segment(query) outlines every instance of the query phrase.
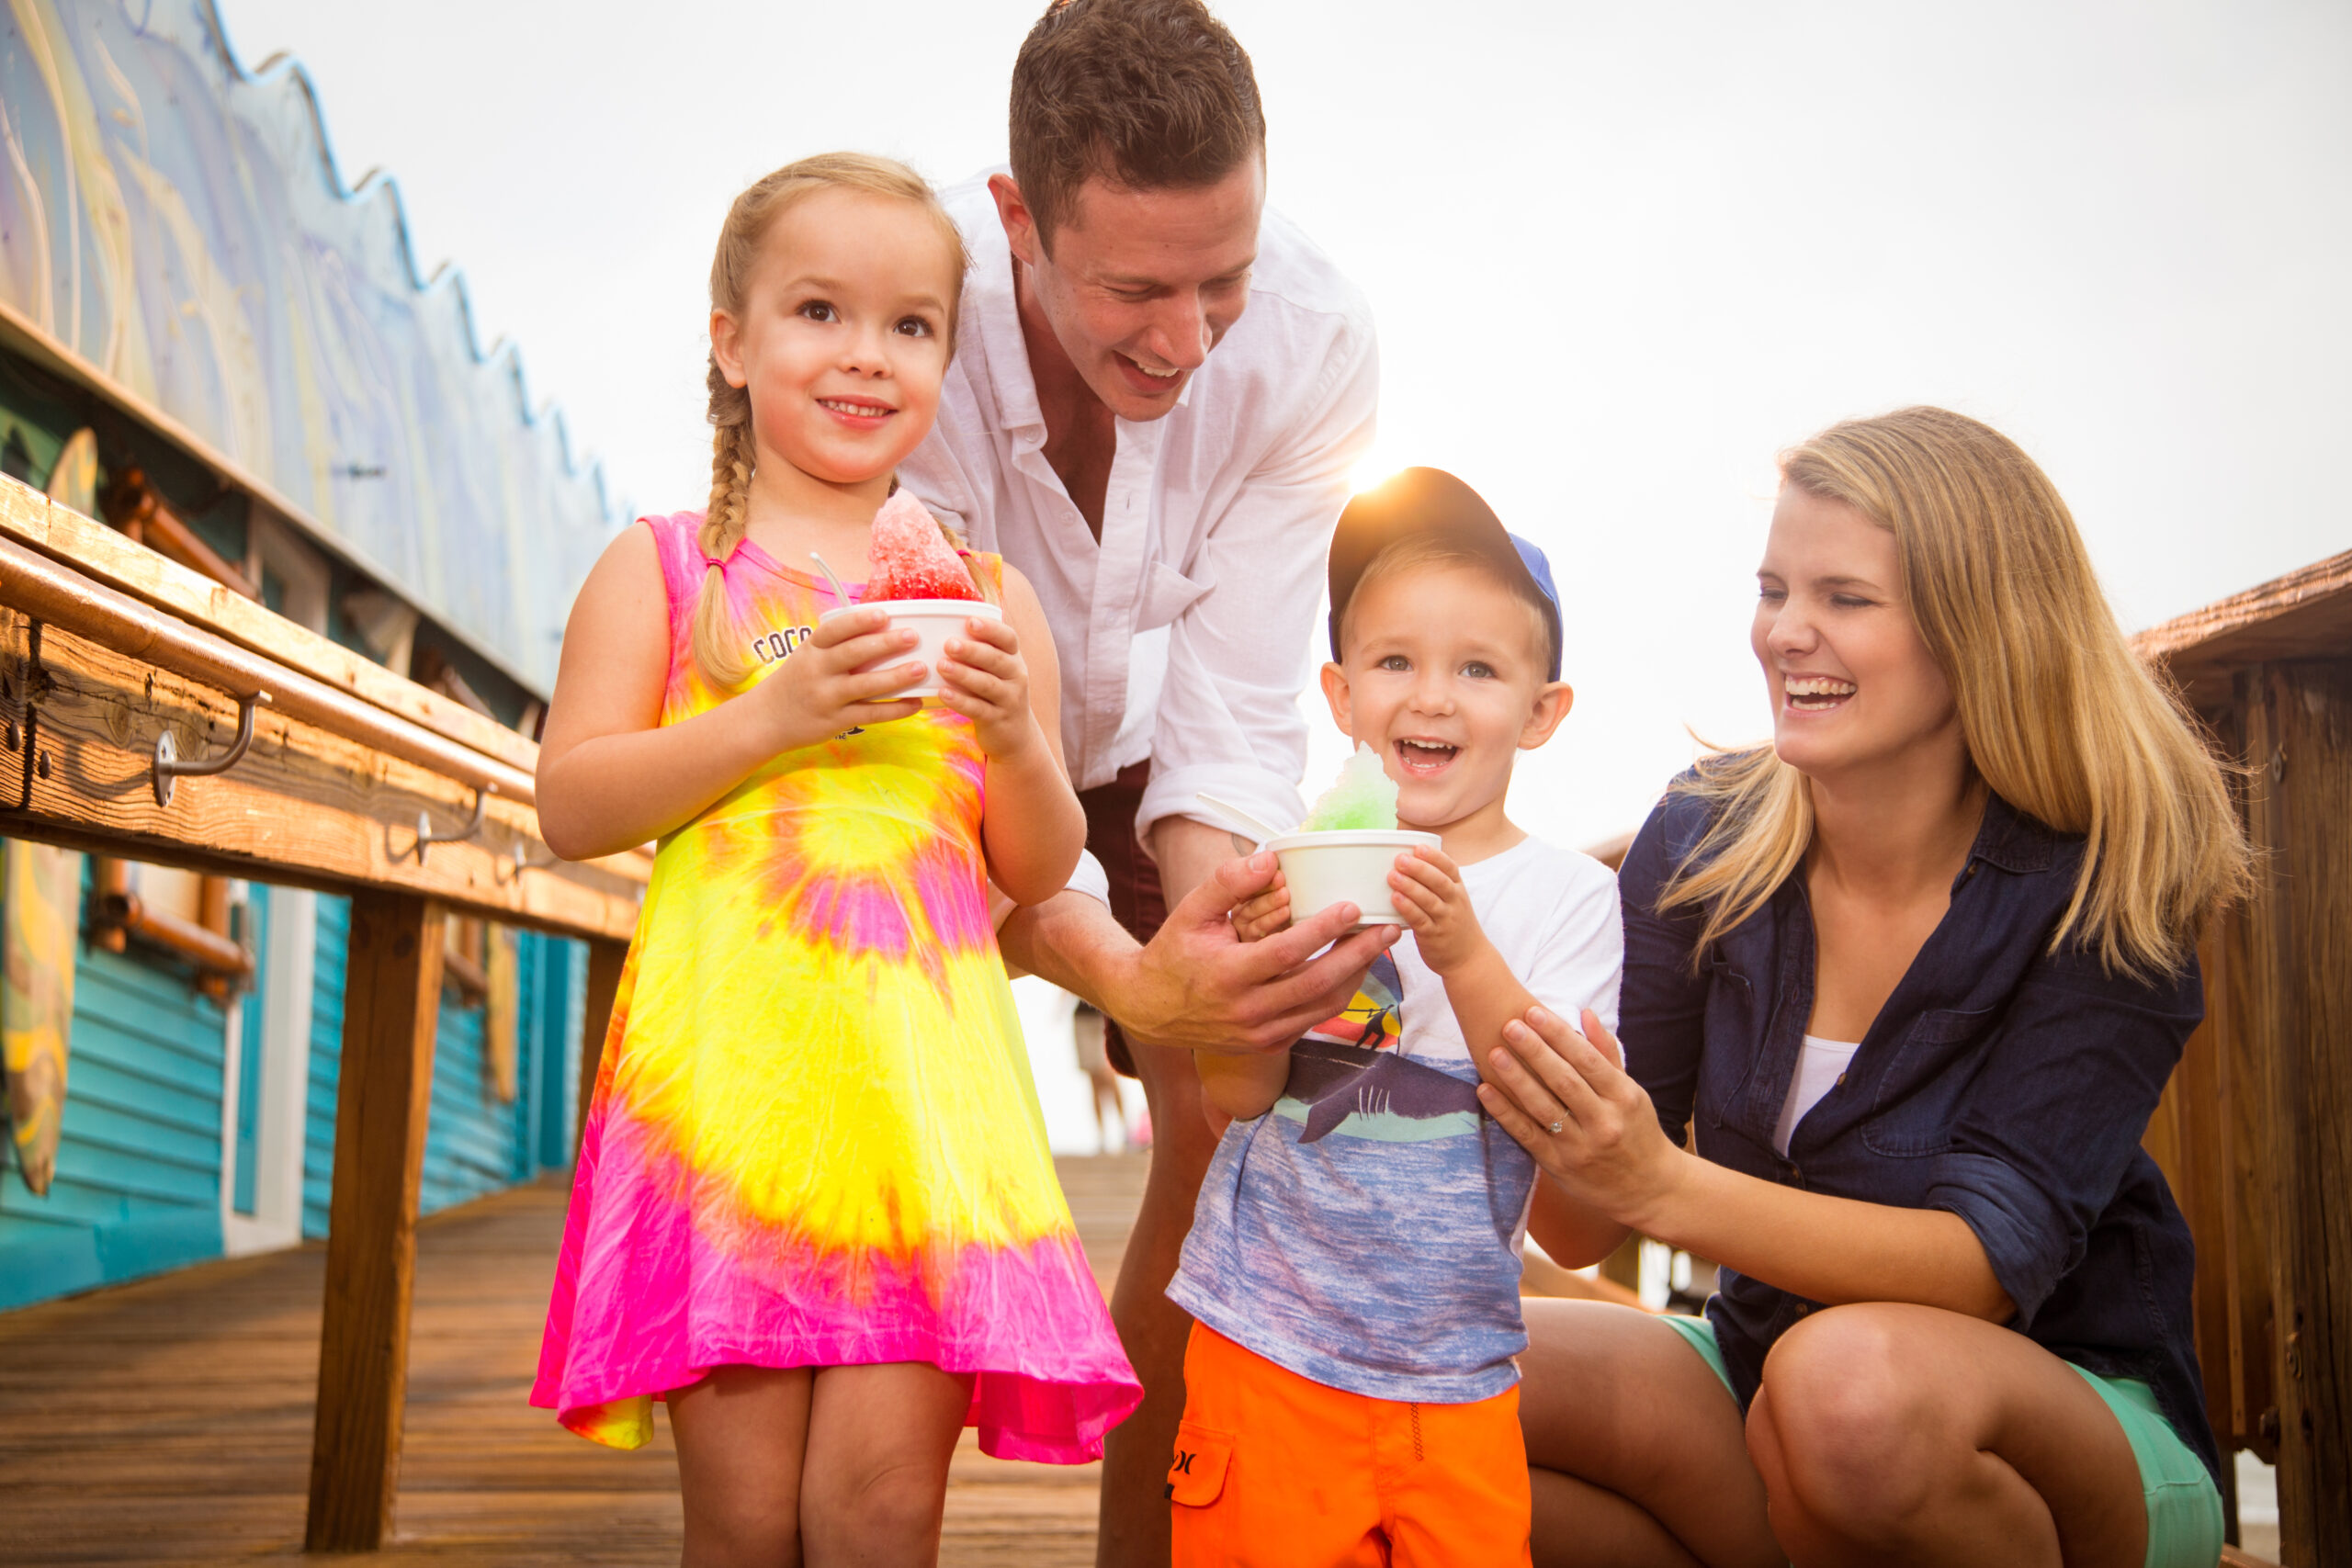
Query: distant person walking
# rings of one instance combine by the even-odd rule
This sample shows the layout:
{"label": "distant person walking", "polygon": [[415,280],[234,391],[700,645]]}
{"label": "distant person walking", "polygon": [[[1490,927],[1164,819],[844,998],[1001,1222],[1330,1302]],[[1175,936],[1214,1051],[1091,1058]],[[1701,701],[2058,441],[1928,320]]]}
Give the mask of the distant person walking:
{"label": "distant person walking", "polygon": [[1100,1560],[1114,1565],[1165,1562],[1169,1523],[1164,1475],[1183,1400],[1182,1360],[1192,1320],[1164,1296],[1213,1145],[1191,1052],[1275,1049],[1340,1010],[1395,928],[1348,935],[1353,910],[1323,911],[1262,943],[1238,943],[1226,913],[1272,883],[1272,858],[1237,863],[1234,836],[1198,818],[1204,789],[1272,820],[1296,821],[1307,729],[1295,700],[1306,683],[1324,548],[1373,433],[1378,374],[1373,321],[1363,299],[1296,227],[1265,208],[1265,120],[1248,55],[1197,0],[1058,0],[1037,19],[1012,68],[1009,167],[944,194],[974,258],[958,345],[933,435],[900,466],[903,481],[982,549],[999,551],[1035,584],[1053,628],[1065,683],[1063,748],[1087,812],[1089,861],[1070,891],[1009,918],[1000,934],[1007,960],[1095,1003],[1109,1017],[1108,1058],[1140,1077],[1158,1145],[1112,1312],[1147,1390],[1144,1406],[1108,1439]]}
{"label": "distant person walking", "polygon": [[1107,1056],[1105,1018],[1099,1009],[1081,998],[1077,1001],[1072,1017],[1072,1032],[1078,1065],[1089,1081],[1093,1112],[1098,1127],[1098,1141],[1101,1153],[1112,1153],[1112,1129],[1117,1128],[1120,1151],[1127,1147],[1127,1134],[1116,1073]]}
{"label": "distant person walking", "polygon": [[1771,745],[1714,757],[1672,783],[1624,861],[1623,1072],[1559,1017],[1512,1027],[1483,1099],[1566,1194],[1620,1224],[1598,1228],[1539,1200],[1531,1232],[1571,1267],[1605,1255],[1627,1226],[1725,1264],[1705,1319],[1659,1318],[1595,1303],[1530,1302],[1521,1407],[1533,1485],[1538,1564],[1977,1564],[1996,1568],[2212,1568],[2222,1544],[2218,1467],[2191,1337],[2192,1240],[2141,1136],[2203,1003],[2193,945],[2202,916],[2245,886],[2247,853],[2222,772],[2182,712],[2132,656],[2055,488],[2016,445],[1972,419],[1924,407],[1836,426],[1786,454],[1750,637],[1774,706]]}

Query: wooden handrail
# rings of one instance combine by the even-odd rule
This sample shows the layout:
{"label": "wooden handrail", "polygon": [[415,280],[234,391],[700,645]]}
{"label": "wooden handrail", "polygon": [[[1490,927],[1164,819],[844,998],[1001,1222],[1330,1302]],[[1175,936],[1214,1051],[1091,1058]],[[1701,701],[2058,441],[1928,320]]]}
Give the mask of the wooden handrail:
{"label": "wooden handrail", "polygon": [[310,673],[321,682],[443,737],[527,773],[536,767],[537,747],[529,739],[345,647],[269,611],[266,607],[8,478],[0,477],[0,535],[69,566],[77,572],[254,652]]}
{"label": "wooden handrail", "polygon": [[16,542],[0,537],[0,592],[9,604],[35,618],[243,699],[267,691],[275,710],[475,787],[492,786],[504,799],[535,806],[535,782],[531,774],[350,696],[291,667],[265,658],[87,579]]}

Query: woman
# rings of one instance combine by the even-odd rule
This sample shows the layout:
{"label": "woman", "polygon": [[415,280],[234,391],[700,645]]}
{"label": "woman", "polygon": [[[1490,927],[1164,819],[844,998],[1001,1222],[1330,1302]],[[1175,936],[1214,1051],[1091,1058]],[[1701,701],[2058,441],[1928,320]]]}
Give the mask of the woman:
{"label": "woman", "polygon": [[2246,852],[2221,769],[2120,637],[2063,501],[2025,453],[1989,427],[1920,407],[1835,427],[1785,456],[1751,637],[1776,713],[1771,747],[1715,757],[1675,782],[1625,861],[1624,1073],[1605,1033],[1538,1013],[1509,1031],[1487,1106],[1545,1167],[1532,1232],[1564,1263],[1600,1258],[1631,1227],[1726,1265],[1705,1323],[1574,1302],[1531,1303],[1522,1409],[1534,1479],[1537,1562],[1834,1565],[1872,1563],[2211,1568],[2222,1540],[2217,1466],[2191,1344],[2190,1236],[2139,1138],[2202,1003],[2192,945],[2200,916],[2245,887]]}

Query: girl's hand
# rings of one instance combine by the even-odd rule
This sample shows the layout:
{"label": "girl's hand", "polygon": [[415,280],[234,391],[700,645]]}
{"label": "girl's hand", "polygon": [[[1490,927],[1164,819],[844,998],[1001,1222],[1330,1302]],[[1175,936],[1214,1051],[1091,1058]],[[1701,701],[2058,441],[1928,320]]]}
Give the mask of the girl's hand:
{"label": "girl's hand", "polygon": [[1244,942],[1254,942],[1288,929],[1291,920],[1290,899],[1285,880],[1278,867],[1268,888],[1235,907],[1230,915],[1231,925],[1238,938]]}
{"label": "girl's hand", "polygon": [[952,639],[945,643],[938,675],[946,688],[942,704],[974,723],[982,750],[994,761],[1012,761],[1046,744],[1030,703],[1027,668],[1019,652],[1018,637],[1009,621],[975,617],[965,622],[967,639]]}
{"label": "girl's hand", "polygon": [[859,667],[908,651],[919,641],[912,630],[890,630],[887,612],[878,607],[865,607],[824,622],[767,677],[739,699],[753,705],[770,728],[772,749],[776,754],[821,742],[852,728],[910,716],[922,705],[917,699],[885,700],[885,694],[921,680],[924,668],[916,660],[892,664],[859,675]]}
{"label": "girl's hand", "polygon": [[1541,1006],[1504,1026],[1504,1048],[1489,1053],[1486,1082],[1476,1090],[1483,1105],[1571,1195],[1623,1224],[1647,1230],[1645,1221],[1668,1200],[1683,1172],[1683,1155],[1667,1140],[1647,1093],[1620,1067],[1619,1046],[1589,1009],[1582,1012],[1583,1033]]}
{"label": "girl's hand", "polygon": [[1439,851],[1422,846],[1398,855],[1387,879],[1396,908],[1414,935],[1420,957],[1438,976],[1448,976],[1490,947],[1477,920],[1457,865]]}

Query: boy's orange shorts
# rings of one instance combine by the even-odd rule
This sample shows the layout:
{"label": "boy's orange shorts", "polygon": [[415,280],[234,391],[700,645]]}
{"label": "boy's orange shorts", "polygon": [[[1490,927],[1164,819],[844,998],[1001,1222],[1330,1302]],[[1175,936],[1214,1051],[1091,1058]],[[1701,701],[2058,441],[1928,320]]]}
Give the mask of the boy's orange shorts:
{"label": "boy's orange shorts", "polygon": [[1187,1401],[1169,1477],[1174,1568],[1421,1568],[1456,1564],[1468,1568],[1528,1563],[1531,1500],[1516,1387],[1473,1404],[1405,1404],[1340,1391],[1299,1376],[1195,1323],[1185,1358]]}

